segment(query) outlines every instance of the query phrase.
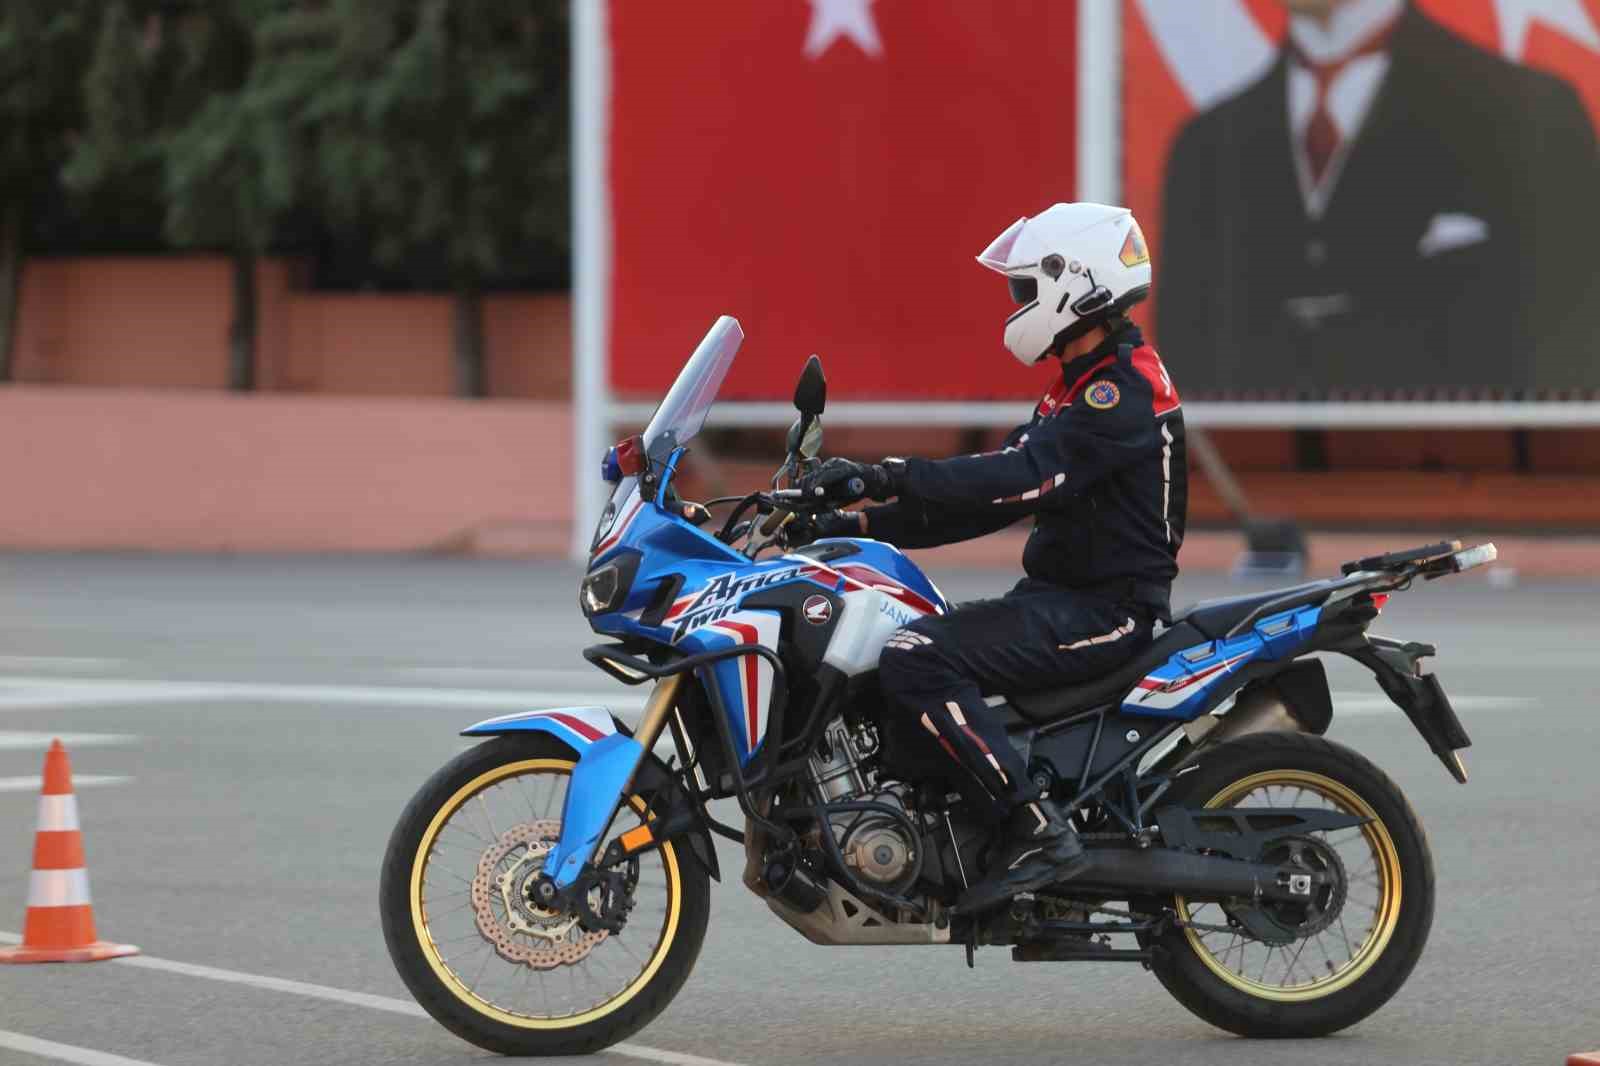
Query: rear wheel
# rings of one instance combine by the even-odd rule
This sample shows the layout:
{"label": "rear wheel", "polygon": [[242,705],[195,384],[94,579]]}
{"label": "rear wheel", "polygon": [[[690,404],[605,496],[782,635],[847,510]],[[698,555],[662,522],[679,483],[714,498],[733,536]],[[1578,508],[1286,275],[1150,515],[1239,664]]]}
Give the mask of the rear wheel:
{"label": "rear wheel", "polygon": [[[588,897],[594,913],[622,904],[627,918],[621,932],[610,932],[572,914],[542,909],[531,900],[546,855],[560,834],[560,816],[576,755],[553,737],[534,735],[496,738],[466,751],[436,772],[406,808],[392,836],[383,866],[380,899],[385,938],[397,970],[419,1003],[446,1028],[481,1048],[507,1055],[554,1055],[593,1052],[634,1034],[665,1008],[685,982],[702,945],[709,915],[709,882],[705,868],[670,842],[628,864],[616,881]],[[647,797],[629,795],[608,833],[608,840],[644,823]]]}
{"label": "rear wheel", "polygon": [[1298,734],[1263,734],[1227,743],[1198,756],[1199,768],[1180,777],[1171,802],[1188,807],[1315,807],[1356,815],[1369,820],[1360,827],[1289,838],[1261,859],[1272,862],[1294,861],[1315,872],[1337,874],[1330,887],[1305,904],[1282,907],[1271,916],[1295,933],[1287,944],[1269,944],[1249,936],[1223,905],[1172,899],[1179,920],[1201,926],[1170,930],[1162,939],[1153,969],[1167,989],[1193,1013],[1221,1028],[1250,1037],[1298,1037],[1326,1035],[1356,1023],[1388,1001],[1407,979],[1426,943],[1434,910],[1434,874],[1426,835],[1400,790],[1375,766],[1349,749],[1322,739]]}

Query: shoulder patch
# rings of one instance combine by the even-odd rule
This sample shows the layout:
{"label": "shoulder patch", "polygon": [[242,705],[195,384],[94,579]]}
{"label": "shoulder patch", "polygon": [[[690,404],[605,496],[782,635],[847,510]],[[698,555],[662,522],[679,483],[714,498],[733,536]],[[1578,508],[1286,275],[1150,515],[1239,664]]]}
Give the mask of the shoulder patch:
{"label": "shoulder patch", "polygon": [[1120,401],[1120,391],[1117,385],[1108,379],[1100,379],[1088,385],[1083,394],[1085,401],[1090,407],[1101,410],[1109,409],[1115,407]]}

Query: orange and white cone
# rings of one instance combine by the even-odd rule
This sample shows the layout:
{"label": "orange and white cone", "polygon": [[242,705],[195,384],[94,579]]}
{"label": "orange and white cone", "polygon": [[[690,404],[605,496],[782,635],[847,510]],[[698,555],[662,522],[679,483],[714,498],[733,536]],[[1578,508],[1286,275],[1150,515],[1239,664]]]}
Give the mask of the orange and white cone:
{"label": "orange and white cone", "polygon": [[87,962],[138,954],[138,947],[103,942],[97,940],[79,822],[68,757],[59,740],[54,740],[45,758],[33,863],[22,945],[0,949],[0,963]]}

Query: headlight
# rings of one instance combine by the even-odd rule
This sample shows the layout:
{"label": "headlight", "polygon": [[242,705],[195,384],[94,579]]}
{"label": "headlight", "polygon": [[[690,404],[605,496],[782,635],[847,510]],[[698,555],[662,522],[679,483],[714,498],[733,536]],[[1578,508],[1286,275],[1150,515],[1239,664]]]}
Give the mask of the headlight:
{"label": "headlight", "polygon": [[634,552],[626,552],[609,564],[588,573],[580,584],[579,605],[586,616],[593,616],[619,609],[627,599],[641,556]]}
{"label": "headlight", "polygon": [[616,565],[612,564],[591,573],[585,577],[580,588],[580,605],[587,616],[602,613],[610,609],[616,599],[619,586],[619,574]]}

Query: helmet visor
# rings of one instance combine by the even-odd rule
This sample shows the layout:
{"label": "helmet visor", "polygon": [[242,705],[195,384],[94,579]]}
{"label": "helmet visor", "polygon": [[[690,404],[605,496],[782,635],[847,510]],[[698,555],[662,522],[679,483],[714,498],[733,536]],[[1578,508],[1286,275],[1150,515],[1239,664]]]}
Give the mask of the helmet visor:
{"label": "helmet visor", "polygon": [[1008,286],[1012,300],[1019,306],[1028,304],[1037,300],[1038,284],[1036,278],[1011,276],[1008,280]]}
{"label": "helmet visor", "polygon": [[991,269],[1004,273],[1022,264],[1013,264],[1011,260],[1018,240],[1028,220],[1026,216],[1017,220],[992,241],[977,258],[979,263]]}

